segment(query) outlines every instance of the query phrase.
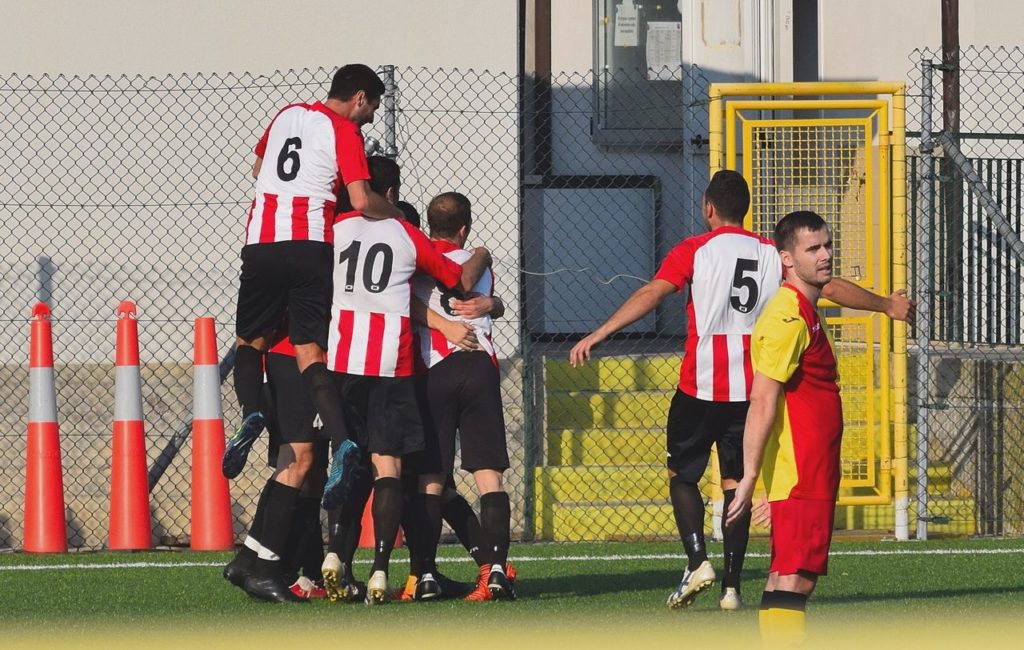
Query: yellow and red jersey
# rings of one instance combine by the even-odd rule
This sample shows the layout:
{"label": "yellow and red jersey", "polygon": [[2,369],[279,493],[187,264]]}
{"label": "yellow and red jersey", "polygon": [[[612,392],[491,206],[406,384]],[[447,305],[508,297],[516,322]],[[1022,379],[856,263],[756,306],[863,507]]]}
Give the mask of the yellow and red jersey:
{"label": "yellow and red jersey", "polygon": [[784,385],[765,452],[762,473],[769,501],[777,501],[791,498],[812,499],[834,499],[839,486],[841,441],[843,429],[842,411],[836,359],[832,341],[815,307],[792,285],[784,284],[765,307],[753,328],[752,355],[753,370]]}

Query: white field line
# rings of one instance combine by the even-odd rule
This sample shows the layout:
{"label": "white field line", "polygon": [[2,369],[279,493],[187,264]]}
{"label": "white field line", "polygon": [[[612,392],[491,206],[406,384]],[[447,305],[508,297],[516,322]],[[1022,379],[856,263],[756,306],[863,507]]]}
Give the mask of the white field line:
{"label": "white field line", "polygon": [[[99,569],[125,569],[223,567],[224,562],[105,562],[101,563],[28,564],[0,565],[0,571],[92,570]],[[901,549],[879,550],[836,550],[829,553],[830,557],[932,556],[983,555],[1024,555],[1024,548],[1005,548],[985,549],[957,548],[955,549]],[[581,562],[602,562],[676,560],[681,559],[682,553],[674,554],[637,554],[538,556],[514,556],[509,559],[517,563],[536,562],[560,562],[564,561]],[[471,557],[438,557],[444,562],[471,562]],[[748,553],[746,557],[761,558],[768,558],[768,553]],[[355,560],[355,564],[370,564],[371,560]]]}

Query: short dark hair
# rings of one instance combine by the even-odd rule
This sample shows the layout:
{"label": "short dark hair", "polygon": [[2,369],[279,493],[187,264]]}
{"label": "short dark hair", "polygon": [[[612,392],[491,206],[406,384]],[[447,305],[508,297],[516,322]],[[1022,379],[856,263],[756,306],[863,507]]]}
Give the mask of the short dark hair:
{"label": "short dark hair", "polygon": [[361,91],[365,93],[367,101],[374,102],[380,99],[384,92],[385,88],[384,84],[373,70],[364,64],[348,64],[340,68],[335,74],[328,94],[328,98],[349,101],[357,92]]}
{"label": "short dark hair", "polygon": [[446,192],[432,198],[427,209],[427,216],[431,237],[454,237],[462,227],[470,227],[472,219],[471,214],[471,204],[467,197],[457,192]]}
{"label": "short dark hair", "polygon": [[383,156],[371,156],[367,158],[368,169],[370,174],[369,184],[371,189],[382,196],[385,195],[388,189],[393,188],[398,192],[400,185],[400,169],[397,163],[390,158]]}
{"label": "short dark hair", "polygon": [[779,251],[785,250],[791,252],[795,242],[797,232],[804,229],[816,232],[828,226],[825,220],[814,211],[794,211],[783,217],[774,227],[774,239],[776,246]]}
{"label": "short dark hair", "polygon": [[[371,190],[383,196],[389,188],[400,189],[400,169],[396,162],[383,156],[371,156],[366,159],[370,176],[369,183]],[[336,195],[335,213],[340,214],[354,211],[347,188],[344,184],[339,183]]]}
{"label": "short dark hair", "polygon": [[750,193],[748,184],[741,174],[733,170],[720,170],[714,174],[704,193],[705,200],[712,204],[720,216],[731,223],[742,223],[750,205]]}
{"label": "short dark hair", "polygon": [[406,221],[418,229],[420,229],[422,223],[421,216],[413,205],[405,201],[399,201],[395,204],[403,213]]}

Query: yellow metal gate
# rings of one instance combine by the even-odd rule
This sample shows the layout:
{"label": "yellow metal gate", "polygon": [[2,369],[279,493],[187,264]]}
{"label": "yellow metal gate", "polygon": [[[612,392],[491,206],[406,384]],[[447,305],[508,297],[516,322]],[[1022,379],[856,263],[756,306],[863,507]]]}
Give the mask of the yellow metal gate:
{"label": "yellow metal gate", "polygon": [[[751,188],[751,206],[747,226],[769,237],[777,220],[792,210],[815,210],[830,224],[835,240],[835,273],[883,296],[905,285],[906,226],[905,222],[904,103],[903,84],[866,83],[718,84],[711,86],[710,147],[712,173],[723,167],[742,171]],[[898,535],[906,524],[906,326],[878,314],[850,311],[825,303],[827,320],[837,345],[845,419],[840,505],[889,506],[861,511],[862,527],[896,527]],[[862,99],[869,95],[889,95],[881,99]]]}

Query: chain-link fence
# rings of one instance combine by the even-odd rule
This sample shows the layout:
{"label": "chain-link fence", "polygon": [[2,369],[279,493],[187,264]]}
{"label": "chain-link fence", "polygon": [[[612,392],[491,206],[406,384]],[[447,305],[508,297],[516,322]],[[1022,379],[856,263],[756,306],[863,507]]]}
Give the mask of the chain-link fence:
{"label": "chain-link fence", "polygon": [[919,504],[918,534],[941,533],[996,535],[1024,533],[1024,357],[1021,295],[1023,258],[1020,243],[1024,186],[1024,50],[986,47],[961,50],[958,61],[943,61],[942,50],[915,50],[911,56],[908,114],[908,162],[913,175],[909,195],[914,243],[911,252],[911,282],[922,309],[917,329],[911,333],[910,393],[911,489]]}
{"label": "chain-link fence", "polygon": [[[663,535],[670,525],[661,474],[663,402],[675,383],[684,327],[681,298],[675,299],[606,346],[607,357],[582,372],[568,371],[564,361],[570,342],[595,326],[651,273],[672,244],[699,228],[692,178],[706,179],[705,137],[685,156],[681,136],[653,143],[643,135],[650,119],[685,120],[695,134],[704,134],[706,83],[687,100],[678,81],[649,81],[646,72],[614,75],[568,74],[526,85],[515,75],[391,68],[395,90],[366,134],[382,142],[384,153],[396,153],[403,170],[402,196],[422,209],[433,194],[455,188],[474,200],[474,243],[488,246],[494,255],[498,294],[505,299],[508,314],[496,327],[512,465],[507,481],[512,497],[514,534],[521,539],[582,539]],[[321,97],[333,71],[321,69],[269,75],[187,75],[152,78],[7,77],[0,82],[0,145],[6,153],[0,171],[5,290],[3,295],[5,418],[3,510],[0,514],[0,546],[20,546],[27,387],[28,314],[35,300],[48,301],[54,312],[54,345],[70,545],[97,549],[106,543],[110,480],[115,306],[126,297],[138,302],[147,446],[151,467],[153,524],[157,543],[188,543],[191,329],[195,316],[214,315],[225,368],[229,365],[242,226],[251,191],[251,148],[277,107]],[[266,473],[261,441],[247,470],[232,484],[236,534],[244,532]],[[230,379],[223,385],[227,429],[238,425]],[[472,493],[463,476],[459,488]]]}
{"label": "chain-link fence", "polygon": [[[678,378],[686,324],[682,296],[678,295],[600,347],[600,356],[581,370],[568,367],[567,350],[653,275],[664,254],[679,240],[703,230],[698,201],[708,176],[708,80],[703,71],[690,67],[680,81],[646,72],[560,74],[536,81],[502,73],[393,68],[395,93],[365,132],[396,154],[403,171],[402,197],[421,209],[440,191],[459,190],[475,204],[472,243],[490,247],[506,316],[496,327],[512,468],[507,476],[517,539],[580,540],[672,538],[676,534],[664,475],[664,421]],[[191,334],[195,316],[215,316],[222,356],[230,351],[244,215],[252,194],[251,148],[277,107],[323,97],[333,71],[318,69],[269,75],[185,75],[161,78],[7,77],[0,79],[0,227],[4,284],[2,365],[5,414],[0,547],[20,547],[27,405],[28,316],[33,302],[44,299],[53,307],[57,385],[70,545],[98,549],[107,541],[113,399],[115,306],[126,297],[138,302],[147,444],[152,476],[158,457],[171,461],[151,491],[155,542],[175,545],[188,542],[190,480]],[[1019,533],[1024,521],[1019,465],[1021,445],[1020,263],[999,240],[969,186],[957,179],[954,192],[941,162],[935,162],[936,226],[913,249],[915,264],[924,243],[932,253],[934,284],[915,290],[931,307],[932,342],[911,352],[927,378],[928,396],[919,400],[911,377],[912,447],[929,444],[911,477],[927,476],[927,518],[933,532]],[[959,141],[1019,232],[1021,179],[1019,110],[993,107],[993,99],[1020,102],[1020,51],[983,51],[961,70],[964,102]],[[266,474],[263,440],[232,487],[236,535],[246,530]],[[227,429],[238,423],[230,379],[223,386]],[[704,483],[709,508],[720,499],[710,468]],[[650,122],[680,123],[682,131],[651,133]],[[913,180],[911,209],[918,220],[921,181]],[[919,66],[914,67],[911,94],[921,100]],[[471,496],[471,481],[460,474],[460,490]],[[921,128],[912,103],[909,129]],[[926,415],[928,436],[913,433]],[[916,51],[914,62],[937,55]]]}

